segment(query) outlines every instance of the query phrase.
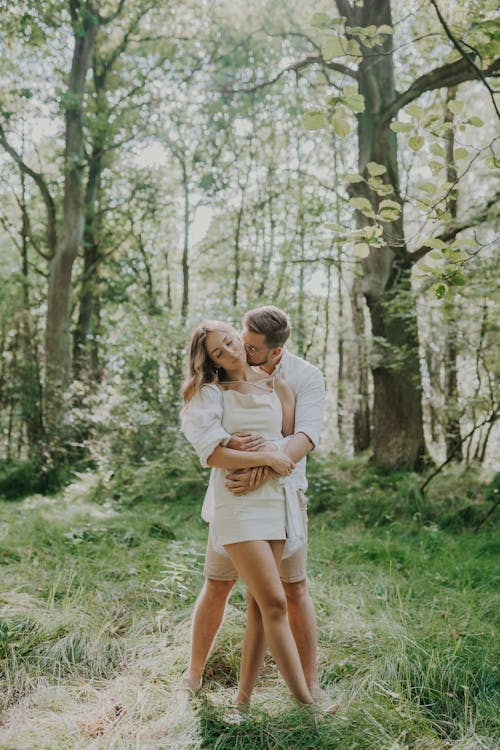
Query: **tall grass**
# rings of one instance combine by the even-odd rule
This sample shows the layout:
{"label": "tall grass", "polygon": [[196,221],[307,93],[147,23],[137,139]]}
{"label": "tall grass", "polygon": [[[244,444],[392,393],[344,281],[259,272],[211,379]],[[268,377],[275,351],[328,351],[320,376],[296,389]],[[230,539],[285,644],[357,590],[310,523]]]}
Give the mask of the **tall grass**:
{"label": "tall grass", "polygon": [[318,615],[320,678],[332,710],[318,723],[305,718],[296,709],[270,658],[266,660],[248,720],[238,726],[227,721],[238,673],[245,604],[243,587],[236,587],[206,671],[204,690],[191,701],[178,685],[189,654],[189,620],[201,584],[206,528],[198,517],[205,477],[191,462],[172,469],[173,462],[124,467],[112,475],[84,474],[57,497],[32,496],[20,501],[0,502],[0,684],[1,700],[0,747],[10,750],[89,748],[141,748],[293,749],[324,748],[492,750],[498,746],[497,693],[498,594],[494,573],[498,543],[493,518],[476,534],[470,529],[488,506],[489,493],[474,474],[441,476],[424,498],[418,490],[418,477],[410,473],[385,475],[362,463],[321,460],[311,467],[310,584]]}

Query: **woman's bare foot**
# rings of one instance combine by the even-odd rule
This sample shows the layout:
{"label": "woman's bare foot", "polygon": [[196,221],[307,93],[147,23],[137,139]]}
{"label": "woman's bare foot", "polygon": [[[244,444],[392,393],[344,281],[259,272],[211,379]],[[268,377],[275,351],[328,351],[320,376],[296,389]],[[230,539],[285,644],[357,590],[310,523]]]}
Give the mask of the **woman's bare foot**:
{"label": "woman's bare foot", "polygon": [[196,695],[200,690],[203,684],[203,679],[202,677],[197,680],[193,678],[193,677],[188,669],[183,675],[181,683],[182,687],[193,695]]}

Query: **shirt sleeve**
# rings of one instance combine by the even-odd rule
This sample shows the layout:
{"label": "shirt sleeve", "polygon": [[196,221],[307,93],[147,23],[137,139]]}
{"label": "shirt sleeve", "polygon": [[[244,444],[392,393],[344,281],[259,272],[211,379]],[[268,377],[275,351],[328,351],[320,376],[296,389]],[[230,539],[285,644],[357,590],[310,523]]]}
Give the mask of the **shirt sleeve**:
{"label": "shirt sleeve", "polygon": [[310,367],[301,378],[296,391],[295,422],[294,433],[304,432],[316,448],[319,443],[323,422],[323,418],[325,405],[325,388],[323,378],[320,371],[315,367]]}
{"label": "shirt sleeve", "polygon": [[191,399],[187,406],[181,413],[181,427],[182,431],[195,450],[203,466],[207,466],[207,460],[221,442],[227,442],[231,437],[222,426],[223,404],[223,394],[217,386],[207,385],[202,388],[201,392]]}

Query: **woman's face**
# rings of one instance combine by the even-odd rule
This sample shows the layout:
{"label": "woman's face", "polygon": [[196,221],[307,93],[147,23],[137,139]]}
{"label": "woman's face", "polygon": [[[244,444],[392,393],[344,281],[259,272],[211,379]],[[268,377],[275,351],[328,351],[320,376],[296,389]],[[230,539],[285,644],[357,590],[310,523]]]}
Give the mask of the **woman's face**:
{"label": "woman's face", "polygon": [[222,368],[227,371],[233,370],[239,367],[246,362],[246,353],[242,343],[236,333],[230,330],[214,330],[207,334],[204,344],[207,354],[216,366]]}

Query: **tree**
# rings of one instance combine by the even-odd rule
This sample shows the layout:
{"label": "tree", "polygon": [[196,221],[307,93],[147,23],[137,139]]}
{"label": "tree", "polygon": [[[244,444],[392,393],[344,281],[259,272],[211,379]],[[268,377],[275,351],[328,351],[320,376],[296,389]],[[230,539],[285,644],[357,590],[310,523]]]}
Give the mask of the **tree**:
{"label": "tree", "polygon": [[[500,70],[500,61],[490,61],[483,70],[467,47],[452,35],[434,2],[446,34],[460,53],[457,60],[440,64],[417,77],[401,92],[396,89],[394,59],[393,26],[390,0],[375,0],[369,3],[350,3],[346,0],[335,0],[344,28],[344,34],[329,33],[323,41],[322,55],[310,56],[303,61],[304,65],[320,64],[356,81],[357,87],[343,86],[339,94],[330,97],[327,103],[333,114],[333,128],[340,134],[347,134],[346,110],[355,111],[357,120],[358,172],[348,186],[352,207],[356,210],[358,253],[362,258],[364,294],[369,308],[376,351],[372,369],[374,385],[373,424],[374,458],[387,467],[421,466],[425,453],[422,413],[417,320],[411,280],[413,267],[433,246],[424,243],[415,251],[410,251],[405,236],[396,132],[408,130],[407,124],[393,123],[400,111],[427,93],[477,79],[483,81]],[[464,226],[449,220],[442,228],[440,236],[450,242]],[[320,13],[315,24],[324,29],[332,29],[332,18]],[[422,135],[409,140],[410,148],[417,152],[423,145]],[[358,63],[355,68],[337,60],[347,55]],[[311,128],[323,125],[322,114],[307,123]],[[491,27],[484,24],[483,32],[493,34]],[[421,109],[414,105],[414,111],[419,118]],[[460,279],[451,277],[451,283],[460,283]]]}

